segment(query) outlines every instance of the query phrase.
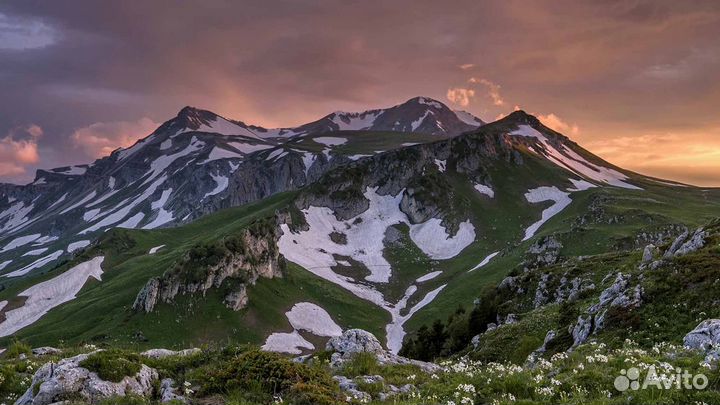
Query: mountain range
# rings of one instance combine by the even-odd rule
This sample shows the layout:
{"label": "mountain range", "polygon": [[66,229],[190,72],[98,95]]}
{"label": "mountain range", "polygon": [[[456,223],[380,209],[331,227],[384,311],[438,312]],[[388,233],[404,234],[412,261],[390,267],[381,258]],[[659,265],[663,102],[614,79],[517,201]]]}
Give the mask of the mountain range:
{"label": "mountain range", "polygon": [[[423,96],[398,106],[359,113],[335,113],[296,128],[264,129],[189,107],[132,146],[89,164],[37,172],[36,181],[26,186],[2,185],[0,200],[0,345],[18,337],[40,345],[62,341],[177,348],[223,340],[261,344],[267,350],[298,354],[318,348],[341,330],[361,328],[376,334],[388,350],[424,358],[423,325],[454,316],[459,308],[492,308],[490,316],[498,325],[529,322],[534,349],[550,329],[577,327],[574,317],[558,319],[552,291],[592,284],[579,296],[589,303],[616,281],[614,263],[634,269],[647,246],[677,250],[695,240],[702,249],[712,232],[701,231],[720,211],[720,191],[640,175],[610,164],[521,110],[489,124]],[[477,333],[476,350],[502,347],[489,327]],[[487,292],[512,284],[513,296],[501,302]],[[333,321],[309,325],[301,321],[325,312]],[[590,330],[609,330],[610,320],[600,329],[593,312]],[[472,336],[466,336],[447,353],[465,348]]]}

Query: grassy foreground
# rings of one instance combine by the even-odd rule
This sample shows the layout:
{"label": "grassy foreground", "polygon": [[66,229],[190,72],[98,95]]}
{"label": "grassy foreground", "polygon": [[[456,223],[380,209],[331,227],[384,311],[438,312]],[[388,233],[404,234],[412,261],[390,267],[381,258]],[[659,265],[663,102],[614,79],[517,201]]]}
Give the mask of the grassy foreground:
{"label": "grassy foreground", "polygon": [[[462,357],[441,362],[442,371],[430,374],[410,365],[379,365],[372,355],[360,354],[340,368],[330,368],[327,353],[320,352],[302,364],[281,355],[263,352],[251,346],[230,346],[219,348],[204,348],[201,352],[184,357],[173,356],[162,359],[150,359],[129,351],[109,349],[94,354],[81,364],[107,381],[120,381],[126,375],[134,375],[143,363],[156,369],[160,378],[172,378],[190,403],[261,404],[320,404],[365,403],[469,405],[480,404],[678,404],[711,404],[720,402],[720,375],[716,366],[705,362],[701,353],[670,344],[660,343],[647,350],[643,349],[628,339],[620,348],[612,349],[602,343],[590,342],[571,352],[562,352],[523,366],[511,363],[479,362]],[[15,401],[31,384],[31,375],[45,362],[97,349],[91,346],[65,350],[62,356],[40,358],[29,355],[29,346],[15,342],[0,362],[0,401],[7,404]],[[369,394],[372,398],[359,399],[341,390],[332,375],[341,375],[356,380],[359,390]],[[106,399],[102,404],[142,404],[159,403],[159,381],[153,398],[128,397]],[[390,385],[407,388],[404,392],[391,395],[380,401],[381,393],[388,393]],[[71,403],[85,403],[79,398],[68,398]],[[382,376],[368,383],[367,375]],[[633,367],[640,373],[636,377]]]}

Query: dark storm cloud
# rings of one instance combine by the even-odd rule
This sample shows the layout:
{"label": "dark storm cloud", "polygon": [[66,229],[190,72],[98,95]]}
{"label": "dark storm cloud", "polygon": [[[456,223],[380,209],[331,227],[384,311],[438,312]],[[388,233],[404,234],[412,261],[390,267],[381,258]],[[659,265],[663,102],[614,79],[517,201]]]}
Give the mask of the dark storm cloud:
{"label": "dark storm cloud", "polygon": [[[353,110],[390,105],[420,94],[444,100],[449,89],[469,89],[475,92],[465,109],[489,119],[509,112],[516,105],[547,117],[579,141],[618,164],[634,165],[623,145],[623,139],[651,139],[645,143],[659,147],[653,154],[662,157],[642,166],[656,173],[682,173],[682,157],[666,163],[667,153],[679,154],[678,141],[706,148],[720,148],[719,120],[720,86],[715,79],[720,68],[720,8],[714,2],[636,1],[579,2],[575,1],[526,2],[336,1],[201,1],[98,2],[88,1],[26,1],[0,5],[0,140],[15,128],[38,124],[45,134],[37,140],[39,163],[21,162],[27,173],[0,173],[5,180],[27,180],[33,169],[87,161],[89,157],[147,134],[147,127],[171,118],[183,105],[190,104],[251,123],[270,125],[294,125],[339,109]],[[696,169],[686,177],[720,185],[720,175],[699,176]],[[674,143],[654,144],[651,136],[673,135]],[[720,167],[706,161],[710,171]],[[680,148],[687,154],[698,148]]]}

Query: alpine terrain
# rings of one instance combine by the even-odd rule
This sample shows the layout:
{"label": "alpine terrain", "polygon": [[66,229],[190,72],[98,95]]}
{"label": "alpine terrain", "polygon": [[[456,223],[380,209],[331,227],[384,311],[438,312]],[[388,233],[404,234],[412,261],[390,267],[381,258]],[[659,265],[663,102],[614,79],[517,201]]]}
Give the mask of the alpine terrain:
{"label": "alpine terrain", "polygon": [[[441,404],[508,403],[711,403],[719,401],[720,311],[716,298],[720,292],[720,188],[702,188],[634,173],[610,164],[521,110],[490,123],[426,97],[417,97],[397,106],[357,113],[337,112],[295,128],[266,129],[189,106],[134,145],[89,164],[39,171],[31,185],[0,184],[0,347],[7,349],[0,380],[0,396],[18,404],[115,401],[209,403],[283,403],[307,404],[364,403]],[[620,390],[616,378],[629,367],[657,371],[659,382],[679,374],[674,367],[707,377],[704,390]]]}

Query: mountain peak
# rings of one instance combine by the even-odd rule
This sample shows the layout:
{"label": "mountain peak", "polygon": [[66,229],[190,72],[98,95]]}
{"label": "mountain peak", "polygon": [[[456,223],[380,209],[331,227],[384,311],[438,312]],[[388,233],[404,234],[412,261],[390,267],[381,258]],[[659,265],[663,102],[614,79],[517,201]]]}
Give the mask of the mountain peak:
{"label": "mountain peak", "polygon": [[512,122],[518,124],[526,124],[531,126],[535,126],[541,124],[539,119],[533,115],[529,114],[523,110],[516,110],[499,120],[503,122]]}
{"label": "mountain peak", "polygon": [[420,104],[425,105],[436,108],[444,108],[442,107],[449,108],[445,104],[440,101],[434,99],[429,97],[422,96],[418,96],[407,100],[404,104]]}
{"label": "mountain peak", "polygon": [[191,106],[184,106],[178,113],[174,121],[181,127],[193,129],[197,129],[202,125],[215,120],[218,116],[213,112],[196,108]]}

